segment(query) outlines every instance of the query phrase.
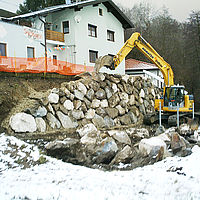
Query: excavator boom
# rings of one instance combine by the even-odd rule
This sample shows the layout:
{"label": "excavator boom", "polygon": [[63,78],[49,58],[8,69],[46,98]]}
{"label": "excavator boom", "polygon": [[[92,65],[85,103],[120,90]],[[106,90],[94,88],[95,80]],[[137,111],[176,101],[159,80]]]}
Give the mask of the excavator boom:
{"label": "excavator boom", "polygon": [[134,47],[135,47],[140,51],[150,60],[160,69],[163,75],[164,79],[165,85],[168,86],[174,85],[174,75],[171,66],[166,62],[164,60],[154,49],[149,43],[145,41],[145,39],[140,35],[141,34],[137,32],[132,34],[130,38],[126,41],[122,48],[119,51],[113,58],[107,55],[99,58],[96,63],[95,66],[96,72],[99,72],[100,68],[104,66],[112,70],[115,70],[118,66],[125,58]]}
{"label": "excavator boom", "polygon": [[[193,111],[193,104],[194,102],[193,95],[186,95],[184,90],[184,86],[174,85],[174,75],[171,67],[155,50],[140,34],[136,32],[137,33],[133,33],[116,55],[112,58],[111,56],[106,55],[96,60],[95,67],[96,73],[98,73],[100,69],[104,66],[114,71],[118,66],[125,58],[129,53],[135,47],[141,52],[151,61],[159,68],[163,75],[165,85],[163,89],[163,94],[161,99],[155,99],[155,111],[159,110],[161,105],[161,110],[165,113],[169,121],[173,121],[174,120],[169,120],[171,116],[171,118],[175,119],[176,115],[177,109],[185,115]],[[155,113],[151,114],[151,118],[147,115],[145,118],[152,123],[152,119],[158,119],[153,117],[158,115],[156,111]]]}

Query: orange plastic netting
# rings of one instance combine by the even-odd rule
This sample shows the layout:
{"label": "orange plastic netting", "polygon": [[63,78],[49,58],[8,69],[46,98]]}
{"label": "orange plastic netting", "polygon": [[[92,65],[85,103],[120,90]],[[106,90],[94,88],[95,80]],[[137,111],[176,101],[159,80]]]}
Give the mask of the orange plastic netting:
{"label": "orange plastic netting", "polygon": [[79,74],[83,72],[92,72],[94,68],[94,67],[77,64],[73,64],[68,62],[47,58],[47,66],[45,63],[45,59],[44,57],[36,58],[26,58],[12,57],[8,57],[0,56],[0,71],[3,72],[30,73],[45,73],[43,72],[50,73],[57,73],[65,75],[74,75]]}

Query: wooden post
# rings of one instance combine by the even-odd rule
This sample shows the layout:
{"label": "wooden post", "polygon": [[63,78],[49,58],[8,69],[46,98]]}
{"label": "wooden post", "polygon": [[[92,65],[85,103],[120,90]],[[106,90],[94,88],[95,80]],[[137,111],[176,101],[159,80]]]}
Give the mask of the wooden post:
{"label": "wooden post", "polygon": [[45,45],[44,43],[45,49],[45,66],[44,79],[46,77],[47,69],[47,49],[46,36],[46,21],[44,24],[44,41]]}
{"label": "wooden post", "polygon": [[47,49],[46,34],[46,26],[47,22],[46,24],[46,18],[45,21],[39,17],[40,21],[44,24],[44,44],[41,44],[44,46],[45,50],[45,66],[44,75],[44,79],[46,77],[47,67]]}

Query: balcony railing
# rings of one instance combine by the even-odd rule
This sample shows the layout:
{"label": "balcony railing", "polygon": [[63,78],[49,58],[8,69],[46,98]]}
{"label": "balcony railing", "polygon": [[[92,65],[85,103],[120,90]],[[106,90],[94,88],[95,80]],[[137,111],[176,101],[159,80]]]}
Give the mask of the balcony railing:
{"label": "balcony railing", "polygon": [[57,41],[64,42],[64,34],[60,32],[50,30],[46,30],[46,39],[48,40],[52,40]]}

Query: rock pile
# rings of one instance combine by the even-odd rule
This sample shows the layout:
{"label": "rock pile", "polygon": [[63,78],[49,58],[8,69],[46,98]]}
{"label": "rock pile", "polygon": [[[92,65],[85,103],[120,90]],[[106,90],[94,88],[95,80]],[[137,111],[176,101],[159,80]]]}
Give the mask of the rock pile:
{"label": "rock pile", "polygon": [[29,100],[29,104],[21,108],[20,112],[14,114],[10,119],[10,126],[14,132],[43,132],[61,129],[73,129],[80,128],[87,124],[92,123],[99,129],[112,128],[116,126],[127,125],[132,125],[142,123],[143,115],[154,110],[154,100],[157,94],[159,96],[159,89],[153,86],[150,80],[145,80],[139,77],[124,75],[125,76],[104,74],[100,73],[94,77],[89,74],[84,76],[79,80],[63,83],[61,88],[55,88],[48,92],[46,96],[45,95],[31,94]]}
{"label": "rock pile", "polygon": [[[18,135],[23,135],[32,137],[36,135],[42,140],[42,149],[46,150],[47,154],[61,159],[67,162],[93,167],[104,167],[107,169],[112,169],[122,163],[126,163],[131,168],[141,166],[161,160],[166,157],[175,155],[180,156],[185,156],[191,153],[191,142],[198,143],[198,133],[196,132],[196,136],[188,125],[181,125],[181,129],[171,128],[165,131],[165,127],[158,127],[146,129],[142,124],[143,120],[143,115],[154,110],[154,100],[159,94],[159,89],[154,87],[150,80],[145,80],[140,77],[111,75],[101,73],[95,76],[88,74],[75,81],[63,83],[60,88],[55,88],[44,93],[31,93],[29,99],[25,99],[13,112],[7,123],[11,131]],[[46,137],[50,132],[54,136],[53,139]],[[190,138],[190,143],[185,139]]]}
{"label": "rock pile", "polygon": [[[106,169],[118,169],[122,166],[128,169],[131,169],[136,167],[154,163],[170,156],[186,156],[192,153],[191,149],[196,144],[199,144],[197,139],[195,144],[190,144],[181,134],[185,133],[185,124],[178,129],[174,127],[165,130],[164,128],[162,134],[156,135],[154,131],[154,137],[151,137],[148,129],[144,128],[128,128],[121,130],[108,130],[100,131],[91,123],[81,128],[76,130],[77,137],[73,138],[69,135],[63,140],[55,140],[47,143],[45,147],[47,154],[71,163],[83,165],[96,168],[96,167]],[[191,135],[190,129],[188,130]]]}

